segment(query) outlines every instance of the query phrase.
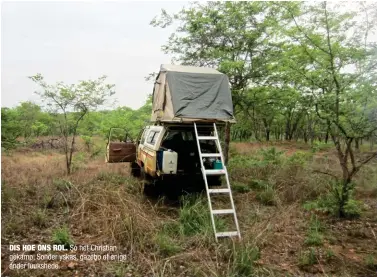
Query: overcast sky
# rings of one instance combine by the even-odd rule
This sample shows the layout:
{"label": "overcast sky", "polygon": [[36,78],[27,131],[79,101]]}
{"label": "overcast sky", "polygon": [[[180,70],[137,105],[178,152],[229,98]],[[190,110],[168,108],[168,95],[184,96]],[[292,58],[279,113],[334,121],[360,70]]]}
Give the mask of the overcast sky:
{"label": "overcast sky", "polygon": [[154,16],[158,15],[163,7],[169,12],[177,12],[184,6],[188,6],[188,2],[141,2],[3,2],[1,14],[1,79],[1,104],[8,107],[17,105],[21,101],[35,101],[39,104],[38,97],[33,93],[37,87],[26,77],[40,73],[45,77],[47,81],[53,83],[60,81],[71,83],[81,80],[96,78],[104,74],[108,76],[108,82],[116,84],[116,95],[119,105],[137,108],[144,104],[147,94],[152,92],[153,82],[146,82],[144,78],[150,73],[158,71],[160,64],[170,63],[171,57],[161,52],[161,47],[167,40],[173,29],[165,29],[155,28],[149,25]]}

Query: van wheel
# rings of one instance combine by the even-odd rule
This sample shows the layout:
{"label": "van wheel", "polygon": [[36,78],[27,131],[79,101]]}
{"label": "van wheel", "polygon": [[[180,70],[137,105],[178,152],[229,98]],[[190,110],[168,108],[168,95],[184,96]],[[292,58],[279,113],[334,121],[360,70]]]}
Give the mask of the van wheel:
{"label": "van wheel", "polygon": [[131,175],[134,177],[140,177],[141,172],[140,167],[136,162],[132,162],[130,166],[131,168]]}

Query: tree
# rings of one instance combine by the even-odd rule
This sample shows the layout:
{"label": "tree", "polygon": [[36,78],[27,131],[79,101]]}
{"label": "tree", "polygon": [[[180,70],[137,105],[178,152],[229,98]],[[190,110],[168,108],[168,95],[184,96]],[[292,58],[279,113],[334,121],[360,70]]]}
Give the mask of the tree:
{"label": "tree", "polygon": [[22,128],[17,118],[18,117],[18,113],[16,109],[5,108],[1,108],[1,135],[2,147],[3,147],[7,149],[15,147],[17,143],[17,138],[18,138],[23,135],[22,134]]}
{"label": "tree", "polygon": [[[163,11],[160,17],[152,20],[151,25],[164,28],[174,21],[181,21],[181,26],[171,36],[167,44],[162,47],[165,52],[175,54],[174,61],[178,61],[185,65],[207,66],[216,68],[229,76],[235,110],[243,108],[244,104],[245,94],[265,83],[268,75],[268,62],[271,56],[267,53],[274,50],[275,44],[268,39],[278,25],[279,10],[267,2],[209,2],[205,4],[195,3],[188,9],[184,9],[178,14],[170,15]],[[224,154],[226,162],[228,158],[228,147],[230,136],[230,125],[228,124],[225,133],[225,145]]]}
{"label": "tree", "polygon": [[281,6],[287,12],[287,20],[290,24],[288,28],[282,29],[280,34],[287,36],[283,48],[286,54],[280,65],[289,76],[297,83],[301,83],[304,93],[310,94],[314,100],[314,107],[316,115],[327,127],[337,151],[342,173],[340,185],[333,189],[337,199],[339,216],[346,216],[345,207],[349,201],[350,193],[355,185],[352,180],[362,166],[377,157],[377,151],[371,153],[365,157],[356,157],[352,145],[354,141],[370,137],[377,129],[377,117],[372,115],[377,105],[377,81],[376,43],[368,41],[368,36],[375,28],[376,17],[371,15],[376,7],[362,8],[365,15],[364,20],[355,20],[358,13],[342,13],[328,6],[327,1],[319,4],[297,3],[291,6]]}
{"label": "tree", "polygon": [[113,90],[114,85],[110,84],[105,84],[106,76],[102,76],[95,80],[81,81],[77,84],[72,84],[68,85],[61,82],[51,85],[47,84],[41,74],[28,77],[42,88],[42,91],[36,92],[48,106],[49,110],[54,116],[58,124],[60,133],[64,140],[64,148],[67,174],[71,173],[72,158],[73,156],[76,136],[78,128],[84,117],[91,111],[105,104],[109,97],[115,93]]}

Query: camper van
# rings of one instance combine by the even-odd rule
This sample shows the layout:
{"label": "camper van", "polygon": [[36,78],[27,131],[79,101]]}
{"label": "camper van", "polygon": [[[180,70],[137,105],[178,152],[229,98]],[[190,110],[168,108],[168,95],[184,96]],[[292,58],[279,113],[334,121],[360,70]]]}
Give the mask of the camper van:
{"label": "camper van", "polygon": [[[130,162],[132,175],[141,177],[148,186],[159,180],[165,180],[184,176],[189,177],[202,176],[199,146],[203,155],[202,159],[206,169],[219,170],[220,176],[222,164],[220,157],[220,149],[215,137],[214,123],[221,126],[227,122],[234,122],[232,101],[227,76],[211,68],[171,65],[162,65],[154,85],[151,124],[145,127],[135,141],[130,140],[121,142],[109,142],[107,148],[107,162]],[[221,177],[215,175],[207,177],[209,185],[218,185]],[[208,139],[197,141],[196,131],[201,137],[208,137]],[[213,158],[207,155],[211,153],[215,154]]]}
{"label": "camper van", "polygon": [[[133,176],[139,176],[143,179],[144,190],[164,180],[177,180],[182,177],[185,179],[198,177],[204,184],[206,189],[214,232],[216,238],[236,236],[241,237],[232,196],[227,169],[224,163],[217,126],[235,122],[233,114],[233,107],[228,77],[213,68],[209,68],[174,65],[161,65],[160,71],[154,84],[151,123],[143,128],[135,142],[126,138],[123,142],[111,142],[110,138],[107,147],[107,162],[131,162],[131,172]],[[220,232],[216,231],[214,215],[228,215],[233,216],[236,230],[228,232]],[[211,197],[214,193],[229,196],[231,209],[213,210],[211,202]],[[224,177],[224,183],[220,177]],[[215,189],[211,187],[219,186]]]}

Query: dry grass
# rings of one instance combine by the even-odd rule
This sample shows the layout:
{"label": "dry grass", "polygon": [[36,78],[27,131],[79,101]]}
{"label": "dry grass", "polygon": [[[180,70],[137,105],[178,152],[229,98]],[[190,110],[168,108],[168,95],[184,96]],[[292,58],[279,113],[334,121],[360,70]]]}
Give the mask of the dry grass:
{"label": "dry grass", "polygon": [[[308,272],[321,276],[354,276],[358,274],[375,274],[365,262],[366,257],[377,254],[376,243],[373,233],[377,235],[377,212],[370,207],[359,220],[343,222],[321,215],[320,219],[326,227],[323,232],[324,245],[316,248],[318,263],[303,266],[299,264],[310,251],[305,242],[311,215],[302,208],[303,203],[327,192],[329,176],[313,173],[313,169],[321,167],[334,171],[338,170],[331,151],[316,155],[302,166],[295,159],[288,163],[287,159],[306,148],[301,145],[295,149],[293,144],[283,145],[278,149],[286,149],[289,155],[283,154],[282,161],[253,166],[241,166],[242,161],[229,166],[232,182],[249,189],[234,194],[243,239],[241,243],[225,240],[219,244],[215,243],[205,215],[206,207],[198,204],[179,207],[166,204],[162,201],[150,199],[141,193],[139,180],[129,177],[129,168],[124,164],[105,164],[103,156],[91,157],[91,153],[83,152],[76,157],[74,174],[66,177],[63,154],[54,152],[18,151],[2,156],[2,244],[19,243],[51,243],[53,231],[67,225],[73,242],[78,245],[94,244],[119,246],[117,253],[127,255],[127,263],[105,262],[77,262],[72,266],[79,276],[140,276],[302,276]],[[357,195],[369,205],[376,203],[375,188],[371,183],[376,180],[376,164],[371,164],[359,174],[357,181],[360,185]],[[241,143],[233,145],[232,158],[236,160],[239,153],[264,161],[258,146]],[[258,199],[265,186],[272,190],[276,198],[274,205],[266,205]],[[68,268],[68,262],[60,262],[62,268],[58,276],[72,276],[72,270]],[[6,254],[2,258],[2,272],[9,262]],[[27,276],[29,272],[15,271],[13,276]],[[192,222],[199,222],[194,229],[186,229]],[[334,255],[330,260],[326,255],[330,248]]]}

